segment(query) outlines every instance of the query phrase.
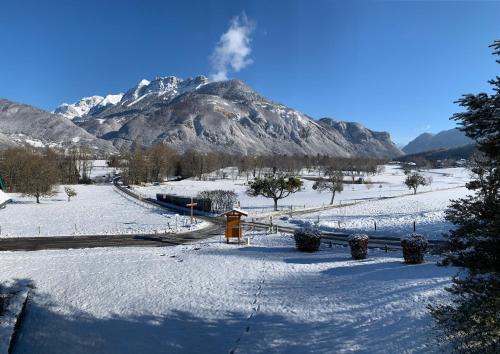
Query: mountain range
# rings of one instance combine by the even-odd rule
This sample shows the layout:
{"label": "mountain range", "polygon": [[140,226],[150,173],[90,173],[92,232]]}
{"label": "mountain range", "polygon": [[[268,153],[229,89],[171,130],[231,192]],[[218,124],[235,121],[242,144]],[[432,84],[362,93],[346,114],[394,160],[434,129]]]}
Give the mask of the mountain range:
{"label": "mountain range", "polygon": [[74,146],[80,147],[85,146],[94,150],[96,154],[109,154],[117,151],[111,142],[96,138],[96,137],[82,128],[76,125],[65,117],[47,112],[27,105],[18,103],[3,99],[0,99],[0,148],[6,148],[26,144],[37,147],[51,147],[68,148]]}
{"label": "mountain range", "polygon": [[[365,156],[381,158],[389,158],[401,155],[401,151],[391,140],[389,133],[372,131],[358,123],[339,121],[327,117],[316,120],[301,112],[270,100],[256,92],[240,80],[231,80],[211,82],[203,76],[185,79],[170,76],[147,80],[143,80],[123,94],[86,97],[72,104],[62,104],[51,113],[4,100],[0,101],[0,146],[19,143],[23,140],[14,138],[22,133],[27,143],[54,144],[64,146],[84,144],[107,153],[119,150],[126,150],[136,147],[146,147],[163,142],[179,151],[195,150],[204,152],[213,151],[246,154],[328,154],[334,156]],[[15,117],[16,124],[7,129],[3,128],[8,106],[17,107],[18,115],[11,110],[10,117]],[[48,122],[57,125],[63,124],[67,129],[47,130]],[[41,121],[36,126],[31,123]]]}
{"label": "mountain range", "polygon": [[421,134],[401,149],[407,154],[414,154],[433,150],[444,149],[450,149],[472,144],[475,142],[472,139],[468,138],[464,133],[456,128],[453,129],[445,130],[436,134],[426,133]]}

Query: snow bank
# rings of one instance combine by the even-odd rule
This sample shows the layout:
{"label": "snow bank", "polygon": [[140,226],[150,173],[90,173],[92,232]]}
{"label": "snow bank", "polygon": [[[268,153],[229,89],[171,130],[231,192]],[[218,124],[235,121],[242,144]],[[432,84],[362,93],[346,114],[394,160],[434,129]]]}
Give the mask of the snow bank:
{"label": "snow bank", "polygon": [[29,295],[30,287],[26,282],[20,281],[8,281],[2,284],[2,290],[8,292],[6,307],[3,314],[0,317],[0,353],[8,353],[16,330],[16,326],[19,326],[18,322],[21,320],[21,314]]}
{"label": "snow bank", "polygon": [[11,200],[11,197],[6,193],[4,193],[1,189],[0,192],[0,206],[1,206],[10,200]]}

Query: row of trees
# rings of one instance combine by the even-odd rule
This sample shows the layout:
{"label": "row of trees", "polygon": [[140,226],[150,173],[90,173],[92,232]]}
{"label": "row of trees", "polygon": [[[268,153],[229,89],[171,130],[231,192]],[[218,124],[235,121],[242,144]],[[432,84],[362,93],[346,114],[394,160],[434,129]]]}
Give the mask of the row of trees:
{"label": "row of trees", "polygon": [[[4,151],[0,153],[0,174],[6,185],[9,192],[17,192],[25,195],[34,197],[39,204],[41,197],[48,197],[54,195],[56,185],[60,183],[65,184],[90,183],[90,175],[92,168],[93,157],[87,149],[72,149],[64,153],[51,149],[38,149],[31,147],[16,147]],[[65,191],[68,196],[68,200],[77,193],[71,188]]]}
{"label": "row of trees", "polygon": [[145,182],[161,182],[167,177],[175,176],[183,178],[193,177],[202,180],[215,171],[220,172],[218,176],[224,178],[228,176],[221,170],[229,166],[237,168],[238,177],[243,176],[248,179],[270,175],[299,175],[302,169],[317,170],[319,175],[327,176],[330,170],[343,171],[354,179],[363,174],[375,174],[379,172],[380,166],[385,161],[365,158],[341,158],[319,155],[315,156],[299,155],[291,155],[242,156],[222,153],[204,153],[191,150],[181,154],[162,144],[158,144],[148,149],[136,149],[135,151],[118,156],[112,156],[108,162],[109,166],[122,168],[124,183],[137,184]]}
{"label": "row of trees", "polygon": [[35,197],[38,204],[42,196],[50,196],[54,194],[54,186],[59,182],[60,178],[58,174],[58,157],[52,150],[40,151],[27,148],[17,148],[4,151],[0,158],[0,169],[3,178],[9,191],[22,193],[26,195]]}

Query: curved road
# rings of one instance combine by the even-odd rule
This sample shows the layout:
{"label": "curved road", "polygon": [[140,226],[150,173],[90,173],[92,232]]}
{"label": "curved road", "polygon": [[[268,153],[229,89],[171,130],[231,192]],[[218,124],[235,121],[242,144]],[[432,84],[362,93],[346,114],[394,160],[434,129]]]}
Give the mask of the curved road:
{"label": "curved road", "polygon": [[[221,220],[214,218],[208,218],[198,217],[208,221],[210,225],[202,229],[184,233],[176,234],[158,234],[102,235],[68,236],[32,237],[0,238],[0,251],[31,251],[53,249],[72,249],[85,248],[108,247],[137,247],[141,246],[158,247],[173,246],[207,238],[220,234],[223,230]],[[145,202],[160,208],[169,209],[163,206],[143,200]],[[124,192],[138,199],[138,197],[126,190]],[[119,189],[124,191],[124,188],[115,185]]]}
{"label": "curved road", "polygon": [[[206,221],[211,225],[205,228],[180,234],[148,234],[112,235],[68,236],[36,237],[4,238],[0,239],[0,251],[30,251],[50,249],[68,249],[106,247],[127,247],[136,246],[161,247],[178,245],[211,237],[224,232],[224,222],[222,218],[196,216]],[[401,249],[399,238],[374,236],[370,235],[369,246],[378,248]],[[348,235],[344,233],[324,232],[323,240],[329,243],[346,245]],[[134,193],[114,182],[114,186],[130,196],[148,204],[171,211],[168,207],[157,203],[153,200],[142,199]],[[247,221],[243,223],[248,227],[266,229],[270,226],[264,223]],[[434,248],[441,248],[446,245],[446,241],[436,240],[429,240],[429,247]],[[293,233],[294,228],[288,227],[278,227],[281,231]],[[309,210],[302,213],[312,212]]]}
{"label": "curved road", "polygon": [[152,234],[110,235],[80,236],[63,236],[41,237],[32,237],[4,238],[0,240],[0,251],[31,251],[51,249],[71,249],[84,248],[107,247],[121,247],[140,246],[157,247],[172,246],[186,243],[206,238],[220,234],[221,226],[218,224],[213,224],[203,229],[180,234],[166,234],[168,235]]}

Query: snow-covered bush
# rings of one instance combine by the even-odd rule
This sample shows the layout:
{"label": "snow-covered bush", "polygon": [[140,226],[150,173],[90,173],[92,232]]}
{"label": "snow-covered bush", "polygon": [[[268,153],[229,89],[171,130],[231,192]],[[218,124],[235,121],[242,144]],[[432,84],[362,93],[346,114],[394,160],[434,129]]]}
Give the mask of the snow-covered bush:
{"label": "snow-covered bush", "polygon": [[403,254],[405,263],[414,264],[418,264],[424,262],[424,255],[427,249],[428,242],[425,236],[415,233],[413,233],[401,238],[401,243],[403,250]]}
{"label": "snow-covered bush", "polygon": [[322,233],[318,230],[313,228],[301,228],[294,231],[294,238],[296,247],[299,251],[308,252],[314,252],[318,251],[320,247]]}
{"label": "snow-covered bush", "polygon": [[351,251],[352,258],[356,260],[362,259],[366,259],[368,252],[368,242],[369,238],[368,235],[364,234],[354,234],[349,237],[348,240]]}
{"label": "snow-covered bush", "polygon": [[207,199],[211,201],[211,212],[216,213],[220,213],[225,212],[232,209],[237,203],[237,195],[234,191],[226,190],[213,190],[209,191],[203,191],[198,194],[197,198],[203,199]]}

